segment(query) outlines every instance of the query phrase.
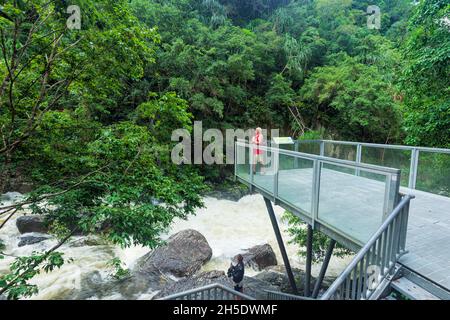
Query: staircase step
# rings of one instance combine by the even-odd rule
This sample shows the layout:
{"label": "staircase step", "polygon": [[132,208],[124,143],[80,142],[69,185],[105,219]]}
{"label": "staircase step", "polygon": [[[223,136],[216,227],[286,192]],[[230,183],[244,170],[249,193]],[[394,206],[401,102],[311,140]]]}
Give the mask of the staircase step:
{"label": "staircase step", "polygon": [[415,300],[440,300],[439,298],[426,290],[415,283],[404,277],[398,279],[391,282],[391,287],[397,291],[404,295],[410,299]]}

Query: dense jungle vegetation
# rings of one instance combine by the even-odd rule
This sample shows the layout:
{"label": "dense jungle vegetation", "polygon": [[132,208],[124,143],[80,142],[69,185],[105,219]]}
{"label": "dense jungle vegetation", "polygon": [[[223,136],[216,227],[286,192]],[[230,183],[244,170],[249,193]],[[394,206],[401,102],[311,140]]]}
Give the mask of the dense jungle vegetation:
{"label": "dense jungle vegetation", "polygon": [[[0,0],[0,192],[14,191],[16,184],[29,183],[33,189],[24,203],[3,209],[0,228],[27,204],[34,214],[45,214],[48,223],[62,242],[75,233],[100,233],[114,243],[124,246],[139,244],[155,247],[160,243],[160,235],[176,217],[186,217],[202,206],[202,194],[208,187],[231,176],[233,170],[226,166],[176,166],[170,160],[171,131],[178,128],[192,129],[193,121],[203,121],[203,128],[279,128],[283,134],[297,138],[308,137],[440,147],[450,147],[450,4],[445,0],[372,0],[247,0],[76,0],[72,1],[24,0]],[[17,259],[8,275],[0,277],[0,292],[15,298],[32,294],[38,289],[27,282],[42,269],[49,271],[65,262],[56,245],[52,250]],[[81,30],[67,28],[68,5],[78,5],[81,10]],[[368,29],[368,5],[378,5],[381,10],[381,29]]]}

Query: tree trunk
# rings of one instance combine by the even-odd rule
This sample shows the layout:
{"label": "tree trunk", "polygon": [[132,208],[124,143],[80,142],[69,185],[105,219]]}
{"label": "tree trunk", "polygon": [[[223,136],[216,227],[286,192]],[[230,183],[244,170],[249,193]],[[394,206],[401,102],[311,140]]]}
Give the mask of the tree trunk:
{"label": "tree trunk", "polygon": [[7,192],[10,187],[11,173],[11,154],[8,150],[3,156],[4,156],[4,160],[0,171],[0,194]]}

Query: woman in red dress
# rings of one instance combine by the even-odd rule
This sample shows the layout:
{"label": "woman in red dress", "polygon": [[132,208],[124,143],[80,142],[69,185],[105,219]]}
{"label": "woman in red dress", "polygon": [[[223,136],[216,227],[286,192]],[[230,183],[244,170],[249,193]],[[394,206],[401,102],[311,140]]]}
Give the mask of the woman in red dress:
{"label": "woman in red dress", "polygon": [[262,150],[258,147],[264,143],[264,138],[262,133],[262,129],[258,127],[255,131],[255,135],[252,137],[253,151],[253,158],[254,156],[253,165],[253,173],[256,174],[256,166],[259,162],[262,166],[263,164],[263,150]]}

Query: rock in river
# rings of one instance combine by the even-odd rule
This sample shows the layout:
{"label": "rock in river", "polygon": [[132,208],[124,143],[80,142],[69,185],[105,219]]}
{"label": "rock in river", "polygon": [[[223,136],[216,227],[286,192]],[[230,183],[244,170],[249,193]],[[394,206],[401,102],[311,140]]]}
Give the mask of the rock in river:
{"label": "rock in river", "polygon": [[277,261],[275,253],[272,248],[268,243],[263,245],[258,245],[246,250],[242,255],[244,259],[244,264],[254,269],[259,271],[267,267],[277,265]]}
{"label": "rock in river", "polygon": [[139,258],[133,271],[136,273],[143,273],[154,272],[155,269],[163,273],[168,273],[178,277],[184,277],[192,275],[200,269],[202,265],[209,261],[212,255],[212,250],[204,236],[196,230],[188,229],[179,232],[173,235],[168,239],[167,244],[158,248]]}
{"label": "rock in river", "polygon": [[42,216],[32,215],[34,216],[23,216],[19,217],[16,221],[16,225],[18,229],[21,234],[33,232],[42,233],[47,233],[48,229],[44,221],[44,217]]}
{"label": "rock in river", "polygon": [[49,239],[49,237],[45,235],[25,235],[20,237],[20,240],[18,244],[18,247],[35,244]]}

